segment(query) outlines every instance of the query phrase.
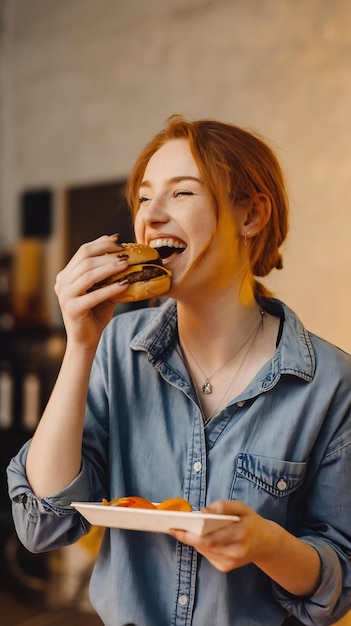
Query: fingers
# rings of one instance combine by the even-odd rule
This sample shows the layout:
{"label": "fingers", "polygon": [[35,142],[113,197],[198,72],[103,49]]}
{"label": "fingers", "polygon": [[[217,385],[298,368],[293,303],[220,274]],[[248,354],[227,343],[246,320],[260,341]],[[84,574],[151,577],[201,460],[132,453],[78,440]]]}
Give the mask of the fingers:
{"label": "fingers", "polygon": [[179,541],[193,547],[209,561],[214,567],[220,571],[227,572],[247,563],[243,558],[240,541],[236,536],[234,528],[239,523],[237,522],[232,525],[220,530],[201,536],[196,535],[190,532],[176,529],[170,529],[169,534]]}
{"label": "fingers", "polygon": [[[110,276],[124,270],[128,267],[128,261],[126,257],[123,253],[123,248],[117,244],[118,235],[103,236],[96,240],[82,245],[63,270],[57,276],[55,290],[59,298],[62,303],[73,297],[85,295],[94,284],[104,280]],[[86,298],[86,306],[94,305],[117,295],[125,290],[126,286],[120,283],[115,285],[110,285],[104,288],[90,298]],[[109,256],[109,253],[117,253],[117,256]],[[119,250],[122,253],[118,255]]]}
{"label": "fingers", "polygon": [[259,516],[243,503],[235,501],[217,501],[201,510],[206,513],[237,516],[240,520],[205,535],[198,536],[186,531],[173,529],[169,532],[175,539],[193,547],[201,554],[215,567],[221,571],[226,572],[254,561],[255,545],[260,535]]}
{"label": "fingers", "polygon": [[69,261],[63,270],[58,275],[58,279],[63,273],[63,275],[67,272],[71,271],[85,258],[91,256],[96,256],[105,254],[109,252],[115,252],[123,248],[118,243],[118,233],[113,235],[104,235],[93,241],[82,244],[80,247]]}
{"label": "fingers", "polygon": [[241,502],[237,501],[230,501],[218,500],[203,508],[201,512],[206,513],[225,515],[236,515],[242,517],[250,513],[251,509]]}
{"label": "fingers", "polygon": [[117,244],[118,235],[112,235],[110,236],[103,236],[91,242],[85,243],[81,246],[67,264],[64,269],[59,272],[57,276],[57,283],[62,282],[68,275],[73,280],[84,272],[103,263],[103,257],[108,253],[118,252],[120,250],[122,253],[123,248]]}
{"label": "fingers", "polygon": [[197,547],[200,537],[199,535],[196,535],[188,531],[186,531],[179,529],[171,529],[167,532],[178,541],[187,545],[189,545],[197,549],[199,549]]}
{"label": "fingers", "polygon": [[[102,332],[112,317],[116,301],[128,287],[130,283],[114,283],[95,290],[91,290],[94,284],[122,271],[128,267],[128,261],[123,253],[123,248],[118,245],[118,235],[104,235],[96,240],[83,244],[65,267],[57,276],[55,289],[60,305],[67,334],[67,339],[71,344],[91,350],[95,350]],[[109,253],[118,253],[111,257]]]}
{"label": "fingers", "polygon": [[200,551],[222,548],[241,540],[242,536],[242,531],[239,527],[240,522],[236,522],[212,532],[202,535],[197,535],[189,531],[185,531],[180,529],[170,529],[170,534],[178,540],[189,545],[191,545]]}
{"label": "fingers", "polygon": [[[85,295],[96,284],[107,279],[108,277],[121,272],[128,267],[128,262],[125,258],[119,257],[112,258],[104,256],[100,257],[89,257],[84,259],[75,267],[68,270],[64,270],[57,278],[55,288],[57,295],[63,295],[66,293],[71,296]],[[117,285],[110,285],[111,289],[106,289],[102,292],[99,288],[98,300],[102,300],[107,299],[109,294],[116,294],[116,287],[121,287],[124,283],[117,283]],[[117,293],[122,290],[117,289]]]}

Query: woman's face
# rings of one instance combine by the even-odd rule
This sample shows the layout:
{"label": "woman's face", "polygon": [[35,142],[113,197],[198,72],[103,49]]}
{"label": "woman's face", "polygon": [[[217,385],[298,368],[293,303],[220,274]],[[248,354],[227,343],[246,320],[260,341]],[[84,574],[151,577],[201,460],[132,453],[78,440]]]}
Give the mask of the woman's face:
{"label": "woman's face", "polygon": [[228,211],[224,226],[220,227],[222,220],[218,219],[212,199],[202,180],[199,170],[186,139],[172,139],[165,144],[149,159],[139,191],[139,207],[135,219],[135,232],[137,241],[150,245],[159,251],[165,267],[173,271],[171,295],[177,295],[177,287],[184,284],[184,277],[188,278],[185,285],[210,287],[211,282],[218,281],[218,268],[227,257],[229,248],[232,256],[238,226],[234,223],[233,210]]}

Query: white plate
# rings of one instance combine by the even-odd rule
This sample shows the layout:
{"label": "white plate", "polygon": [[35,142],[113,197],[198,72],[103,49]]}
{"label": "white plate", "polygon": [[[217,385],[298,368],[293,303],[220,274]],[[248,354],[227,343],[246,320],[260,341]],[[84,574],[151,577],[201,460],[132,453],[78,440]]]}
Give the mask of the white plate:
{"label": "white plate", "polygon": [[189,512],[173,511],[106,506],[100,503],[72,502],[71,506],[75,508],[93,525],[124,529],[167,533],[171,528],[191,531],[198,535],[204,535],[218,529],[231,524],[240,520],[239,516],[229,515],[220,515],[197,512]]}

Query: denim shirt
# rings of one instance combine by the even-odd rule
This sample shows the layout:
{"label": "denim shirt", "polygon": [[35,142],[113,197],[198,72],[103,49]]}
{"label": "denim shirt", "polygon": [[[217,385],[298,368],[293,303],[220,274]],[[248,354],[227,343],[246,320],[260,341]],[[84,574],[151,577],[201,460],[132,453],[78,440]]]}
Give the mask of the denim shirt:
{"label": "denim shirt", "polygon": [[81,472],[67,488],[49,498],[38,500],[31,491],[25,475],[26,445],[11,462],[7,472],[16,528],[21,540],[30,551],[45,551],[74,542],[90,527],[85,519],[69,506],[71,501],[98,501],[126,495],[139,495],[154,501],[180,496],[189,500],[195,510],[219,499],[242,501],[266,518],[273,520],[315,548],[319,553],[322,569],[319,585],[312,597],[296,597],[284,591],[252,563],[225,574],[219,571],[193,549],[166,534],[113,529],[106,529],[99,557],[95,565],[90,588],[91,601],[106,626],[120,626],[131,622],[138,626],[279,626],[288,614],[294,614],[304,625],[330,625],[345,613],[351,602],[351,357],[327,342],[307,332],[293,312],[279,300],[266,300],[266,306],[283,320],[282,334],[274,356],[258,373],[245,390],[205,426],[187,372],[177,347],[177,309],[174,301],[168,300],[159,308],[142,309],[116,316],[104,331],[93,366],[87,404]]}

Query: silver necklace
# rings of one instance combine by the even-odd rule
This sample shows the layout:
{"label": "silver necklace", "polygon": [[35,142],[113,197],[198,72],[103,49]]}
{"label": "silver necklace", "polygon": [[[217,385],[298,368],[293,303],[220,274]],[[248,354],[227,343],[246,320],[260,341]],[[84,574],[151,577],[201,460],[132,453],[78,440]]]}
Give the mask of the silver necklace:
{"label": "silver necklace", "polygon": [[202,374],[205,380],[201,386],[201,390],[204,395],[210,394],[214,391],[210,380],[226,366],[242,349],[247,343],[253,335],[257,336],[256,335],[261,324],[263,321],[264,310],[260,310],[260,319],[258,325],[252,331],[242,344],[235,351],[224,363],[209,376],[206,376],[198,362],[188,348],[188,351],[193,360]]}
{"label": "silver necklace", "polygon": [[[257,325],[249,336],[242,345],[237,352],[248,342],[251,337],[252,339],[241,361],[224,393],[221,397],[213,412],[205,419],[204,413],[200,399],[198,393],[196,384],[191,374],[188,362],[184,353],[180,345],[180,348],[185,362],[188,367],[189,372],[199,407],[201,411],[205,427],[210,421],[217,413],[218,410],[238,376],[246,360],[255,341],[257,335],[260,329],[263,328],[264,311],[262,309],[260,312],[260,319]],[[205,393],[202,386],[202,392]],[[220,369],[221,369],[225,366],[223,365]]]}

